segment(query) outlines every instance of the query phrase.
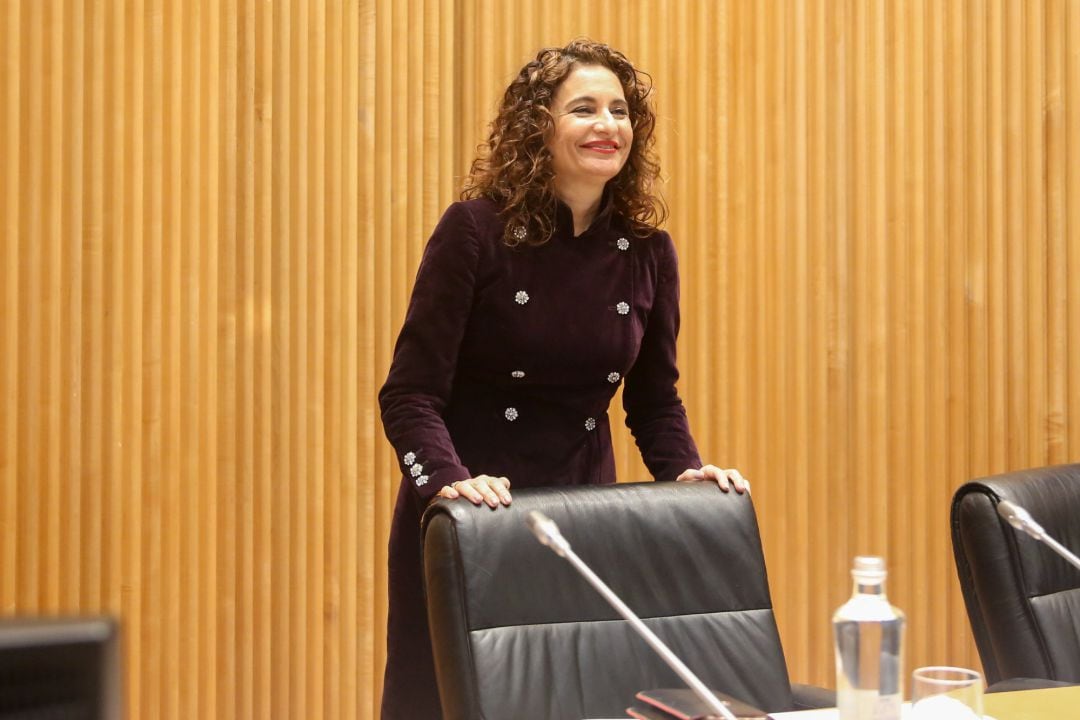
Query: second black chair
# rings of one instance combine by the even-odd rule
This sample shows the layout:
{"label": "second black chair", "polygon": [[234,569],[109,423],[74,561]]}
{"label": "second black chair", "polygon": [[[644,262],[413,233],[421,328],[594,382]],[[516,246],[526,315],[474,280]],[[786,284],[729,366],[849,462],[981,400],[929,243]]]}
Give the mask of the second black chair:
{"label": "second black chair", "polygon": [[1080,571],[1055,554],[1051,549],[1013,528],[997,514],[997,505],[1005,499],[1027,509],[1051,536],[1075,552],[1080,550],[1080,463],[1007,473],[966,483],[954,495],[951,514],[952,536],[957,571],[987,682],[995,683],[1012,678],[1035,678],[1080,683]]}

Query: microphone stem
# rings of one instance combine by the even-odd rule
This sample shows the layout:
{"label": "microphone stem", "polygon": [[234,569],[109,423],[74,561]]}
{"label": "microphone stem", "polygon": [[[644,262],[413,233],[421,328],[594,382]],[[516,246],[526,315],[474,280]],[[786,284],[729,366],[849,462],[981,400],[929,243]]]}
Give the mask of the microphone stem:
{"label": "microphone stem", "polygon": [[1040,539],[1076,568],[1080,569],[1080,558],[1079,558],[1053,538],[1043,532]]}
{"label": "microphone stem", "polygon": [[565,556],[593,586],[642,636],[648,643],[696,694],[719,715],[727,720],[738,720],[735,716],[702,682],[630,609],[576,554],[571,548],[567,547]]}

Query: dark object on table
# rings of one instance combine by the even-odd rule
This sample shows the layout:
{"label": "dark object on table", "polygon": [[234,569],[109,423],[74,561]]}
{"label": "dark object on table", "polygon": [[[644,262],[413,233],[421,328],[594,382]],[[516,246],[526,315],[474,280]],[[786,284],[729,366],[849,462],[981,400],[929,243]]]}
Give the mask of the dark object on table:
{"label": "dark object on table", "polygon": [[39,720],[119,720],[121,713],[119,657],[116,622],[106,618],[79,619],[13,618],[0,620],[0,719]]}
{"label": "dark object on table", "polygon": [[[677,689],[657,689],[639,692],[636,696],[637,700],[627,711],[631,716],[645,720],[710,720],[715,717],[708,706],[690,689],[681,688]],[[767,714],[762,710],[732,697],[714,691],[714,693],[739,720],[765,720]]]}

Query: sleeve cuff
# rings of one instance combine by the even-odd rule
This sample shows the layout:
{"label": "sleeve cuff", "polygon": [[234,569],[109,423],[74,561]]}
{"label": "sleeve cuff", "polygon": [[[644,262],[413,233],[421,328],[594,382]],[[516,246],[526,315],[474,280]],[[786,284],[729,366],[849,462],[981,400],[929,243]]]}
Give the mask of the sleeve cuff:
{"label": "sleeve cuff", "polygon": [[411,469],[407,467],[404,479],[423,502],[427,502],[438,493],[440,489],[459,481],[468,479],[472,476],[468,468],[460,465],[445,466],[434,470],[429,473],[423,472],[422,466],[419,472],[414,469],[418,466],[414,465]]}

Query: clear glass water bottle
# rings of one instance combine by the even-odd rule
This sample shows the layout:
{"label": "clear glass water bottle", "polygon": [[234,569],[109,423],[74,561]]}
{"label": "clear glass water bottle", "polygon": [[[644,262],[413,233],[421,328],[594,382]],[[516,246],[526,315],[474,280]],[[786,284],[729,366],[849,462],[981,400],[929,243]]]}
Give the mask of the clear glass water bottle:
{"label": "clear glass water bottle", "polygon": [[903,613],[888,602],[884,585],[886,574],[884,560],[879,557],[860,556],[855,558],[853,569],[854,590],[851,599],[838,609],[833,618],[836,651],[837,697],[840,720],[899,720],[903,693],[903,631],[905,619]]}

